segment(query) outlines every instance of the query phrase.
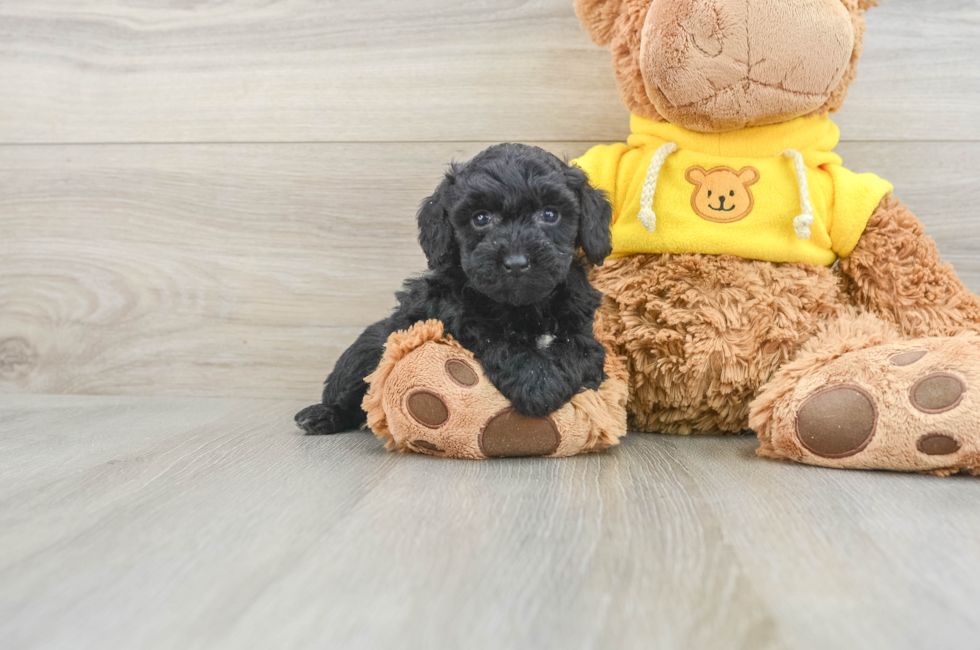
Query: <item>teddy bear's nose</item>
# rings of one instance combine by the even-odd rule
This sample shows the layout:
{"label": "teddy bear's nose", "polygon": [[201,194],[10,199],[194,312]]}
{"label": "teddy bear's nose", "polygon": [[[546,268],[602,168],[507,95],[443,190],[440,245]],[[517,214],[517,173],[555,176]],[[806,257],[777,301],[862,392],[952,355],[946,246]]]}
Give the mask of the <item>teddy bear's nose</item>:
{"label": "teddy bear's nose", "polygon": [[522,254],[511,254],[504,259],[503,264],[509,274],[519,274],[527,271],[530,266],[529,262],[526,256]]}

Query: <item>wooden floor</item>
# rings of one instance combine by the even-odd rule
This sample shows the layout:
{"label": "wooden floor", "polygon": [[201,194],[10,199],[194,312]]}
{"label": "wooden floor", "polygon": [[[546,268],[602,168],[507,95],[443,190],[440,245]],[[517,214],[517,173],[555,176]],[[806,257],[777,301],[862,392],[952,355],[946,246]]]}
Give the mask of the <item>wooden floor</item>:
{"label": "wooden floor", "polygon": [[0,408],[0,643],[3,648],[635,648],[975,648],[980,624],[980,480],[837,471],[757,460],[754,438],[698,439],[636,434],[605,455],[561,460],[453,461],[387,453],[369,432],[328,437],[303,437],[289,422],[301,402],[230,399],[23,396],[3,399]]}

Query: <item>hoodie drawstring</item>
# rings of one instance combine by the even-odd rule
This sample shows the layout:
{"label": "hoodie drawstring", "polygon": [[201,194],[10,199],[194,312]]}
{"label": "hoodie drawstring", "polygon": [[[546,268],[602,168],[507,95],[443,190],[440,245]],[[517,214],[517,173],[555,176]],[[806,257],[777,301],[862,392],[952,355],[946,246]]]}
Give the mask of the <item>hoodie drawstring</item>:
{"label": "hoodie drawstring", "polygon": [[801,214],[794,219],[794,227],[798,238],[808,240],[811,236],[811,227],[814,221],[812,206],[810,200],[809,187],[803,155],[798,150],[788,149],[782,155],[794,161],[800,196]]}
{"label": "hoodie drawstring", "polygon": [[678,144],[669,142],[660,147],[653,156],[645,178],[641,193],[641,209],[638,216],[643,226],[651,233],[656,232],[656,216],[653,210],[653,205],[659,174],[668,156],[678,150]]}

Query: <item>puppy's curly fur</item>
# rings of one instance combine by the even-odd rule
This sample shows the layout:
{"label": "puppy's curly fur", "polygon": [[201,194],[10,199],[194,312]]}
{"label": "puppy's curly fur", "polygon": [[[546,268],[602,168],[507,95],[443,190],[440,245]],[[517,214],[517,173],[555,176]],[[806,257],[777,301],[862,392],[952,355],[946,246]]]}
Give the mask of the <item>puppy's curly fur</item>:
{"label": "puppy's curly fur", "polygon": [[418,214],[419,240],[428,260],[429,272],[408,280],[397,295],[398,305],[389,317],[368,327],[338,360],[324,387],[322,402],[298,412],[295,422],[308,433],[332,434],[363,426],[366,416],[360,405],[368,386],[363,379],[379,364],[388,335],[420,321],[435,319],[480,361],[488,378],[521,414],[538,417],[552,413],[583,389],[597,389],[604,379],[605,348],[593,337],[593,319],[602,295],[588,283],[586,264],[600,264],[611,252],[609,233],[611,207],[603,194],[590,185],[584,172],[541,149],[525,145],[507,144],[490,147],[462,166],[453,164],[435,193],[424,202]]}

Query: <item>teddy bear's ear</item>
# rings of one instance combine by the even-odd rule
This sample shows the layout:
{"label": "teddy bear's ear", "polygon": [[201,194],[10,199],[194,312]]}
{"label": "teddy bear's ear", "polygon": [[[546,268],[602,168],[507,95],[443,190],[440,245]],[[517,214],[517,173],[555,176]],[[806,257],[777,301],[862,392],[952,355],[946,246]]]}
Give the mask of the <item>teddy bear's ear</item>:
{"label": "teddy bear's ear", "polygon": [[739,171],[738,174],[739,180],[746,186],[752,185],[758,182],[760,178],[760,173],[755,167],[746,167]]}
{"label": "teddy bear's ear", "polygon": [[604,46],[608,45],[613,38],[614,26],[623,4],[623,0],[575,0],[575,12],[581,23],[588,31],[592,39],[597,45]]}
{"label": "teddy bear's ear", "polygon": [[695,166],[687,169],[685,176],[689,183],[699,186],[703,183],[706,177],[707,173],[705,169],[699,166]]}

